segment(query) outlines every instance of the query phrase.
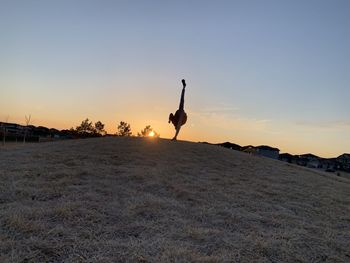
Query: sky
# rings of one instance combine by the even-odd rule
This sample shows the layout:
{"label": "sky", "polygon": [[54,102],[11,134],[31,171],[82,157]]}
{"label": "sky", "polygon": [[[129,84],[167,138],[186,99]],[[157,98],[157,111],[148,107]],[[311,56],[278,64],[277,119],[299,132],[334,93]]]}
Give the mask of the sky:
{"label": "sky", "polygon": [[31,124],[65,129],[79,125],[84,118],[105,123],[107,132],[115,134],[119,121],[129,122],[134,134],[149,124],[164,138],[173,138],[175,128],[167,122],[169,113],[176,111],[180,99],[182,78],[186,79],[185,109],[189,119],[180,131],[179,140],[221,142],[228,141],[243,145],[268,145],[277,147],[283,152],[298,154],[310,152],[325,157],[333,157],[350,151],[350,0],[298,0],[192,1],[149,1],[65,0],[55,1],[33,0],[0,0],[0,121],[25,123],[24,115],[32,114]]}

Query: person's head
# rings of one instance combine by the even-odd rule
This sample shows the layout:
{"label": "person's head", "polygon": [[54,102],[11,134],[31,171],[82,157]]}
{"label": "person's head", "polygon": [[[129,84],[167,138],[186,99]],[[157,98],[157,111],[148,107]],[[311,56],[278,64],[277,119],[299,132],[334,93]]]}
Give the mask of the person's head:
{"label": "person's head", "polygon": [[182,79],[183,88],[184,87],[186,87],[185,79]]}
{"label": "person's head", "polygon": [[170,113],[168,123],[173,122],[174,117],[173,113]]}

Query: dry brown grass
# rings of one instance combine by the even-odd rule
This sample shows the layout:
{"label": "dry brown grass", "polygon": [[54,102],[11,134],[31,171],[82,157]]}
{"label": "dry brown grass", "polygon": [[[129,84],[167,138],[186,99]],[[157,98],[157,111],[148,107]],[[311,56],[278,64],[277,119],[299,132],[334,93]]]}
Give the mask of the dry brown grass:
{"label": "dry brown grass", "polygon": [[0,148],[0,262],[350,262],[350,180],[308,170],[274,160],[256,157],[214,146],[193,143],[135,138],[99,138],[28,145],[18,147]]}

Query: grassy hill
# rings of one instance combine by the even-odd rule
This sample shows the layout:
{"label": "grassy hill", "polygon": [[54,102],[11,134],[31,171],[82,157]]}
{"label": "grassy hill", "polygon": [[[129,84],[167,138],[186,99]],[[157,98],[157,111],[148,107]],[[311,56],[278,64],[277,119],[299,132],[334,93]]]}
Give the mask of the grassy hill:
{"label": "grassy hill", "polygon": [[34,144],[16,147],[0,148],[0,262],[189,262],[350,262],[350,180],[317,172],[278,161],[257,157],[211,145],[144,138],[97,138],[99,139],[73,140],[52,143]]}

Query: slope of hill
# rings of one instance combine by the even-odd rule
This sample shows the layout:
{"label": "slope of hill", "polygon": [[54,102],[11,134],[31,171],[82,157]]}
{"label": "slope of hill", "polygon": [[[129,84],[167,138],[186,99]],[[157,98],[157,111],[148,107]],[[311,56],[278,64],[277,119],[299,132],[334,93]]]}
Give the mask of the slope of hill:
{"label": "slope of hill", "polygon": [[211,145],[144,138],[99,138],[27,145],[0,150],[0,262],[115,262],[120,261],[125,262],[184,262],[189,261],[210,262],[350,262],[350,180],[320,173],[278,161],[257,157]]}

